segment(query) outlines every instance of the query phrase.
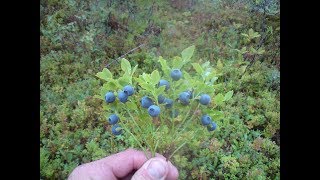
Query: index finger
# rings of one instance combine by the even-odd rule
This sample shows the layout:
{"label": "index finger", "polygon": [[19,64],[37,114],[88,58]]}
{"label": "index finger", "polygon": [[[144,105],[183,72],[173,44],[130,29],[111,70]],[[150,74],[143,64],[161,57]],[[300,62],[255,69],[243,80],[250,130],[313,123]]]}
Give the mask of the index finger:
{"label": "index finger", "polygon": [[147,158],[143,152],[133,149],[129,149],[124,151],[123,151],[113,155],[109,156],[97,161],[97,162],[103,164],[101,165],[110,167],[114,175],[118,178],[122,178],[126,176],[131,173],[131,172],[140,168],[147,160]]}

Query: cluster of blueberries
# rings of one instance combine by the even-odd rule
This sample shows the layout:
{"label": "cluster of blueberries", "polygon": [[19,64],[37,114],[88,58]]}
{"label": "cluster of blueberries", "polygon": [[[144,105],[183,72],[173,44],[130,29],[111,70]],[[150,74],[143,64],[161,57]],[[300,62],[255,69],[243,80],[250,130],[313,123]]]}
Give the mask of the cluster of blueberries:
{"label": "cluster of blueberries", "polygon": [[[129,96],[130,96],[134,94],[134,89],[132,86],[128,85],[126,85],[122,90],[118,92],[118,97],[119,101],[123,103],[127,102]],[[112,132],[114,135],[118,135],[122,134],[122,129],[120,125],[118,124],[119,118],[116,114],[111,114],[108,119],[109,123],[114,126],[112,126]],[[107,103],[112,103],[115,101],[116,97],[114,94],[115,93],[108,91],[105,95],[105,99]]]}
{"label": "cluster of blueberries", "polygon": [[[159,116],[160,112],[160,107],[154,104],[153,100],[149,96],[144,96],[140,101],[141,107],[148,109],[148,113],[151,117],[155,117]],[[127,102],[129,96],[134,95],[134,89],[131,85],[126,85],[123,90],[118,92],[118,97],[119,101],[123,103]],[[109,122],[112,126],[112,133],[115,135],[120,135],[122,132],[122,130],[118,123],[119,117],[115,114],[111,114],[109,117]],[[202,125],[207,126],[208,131],[212,131],[216,129],[216,123],[212,121],[211,117],[207,115],[203,115],[201,119]],[[181,104],[188,105],[190,100],[193,95],[192,91],[188,90],[180,93],[178,98]],[[158,104],[165,104],[165,108],[171,108],[173,104],[173,100],[165,97],[166,96],[160,95],[158,97]],[[171,77],[174,81],[178,81],[182,76],[182,72],[178,69],[173,69],[171,72]],[[113,92],[108,91],[105,96],[106,103],[113,103],[116,98]],[[208,105],[211,99],[208,94],[202,94],[200,98],[200,104],[204,105]],[[171,84],[167,80],[161,79],[158,84],[158,86],[165,86],[165,91],[169,90]],[[178,116],[178,111],[174,109],[171,113],[171,116],[176,117]]]}
{"label": "cluster of blueberries", "polygon": [[[217,126],[215,122],[214,123],[209,115],[204,115],[201,117],[201,121],[202,125],[207,126],[207,128],[210,132],[211,131],[215,130]],[[179,94],[179,98],[180,102],[184,105],[188,105],[189,103],[189,101],[192,96],[192,92],[188,91],[186,91]],[[209,95],[207,94],[202,94],[200,97],[200,104],[204,105],[208,105],[210,103],[211,99]]]}
{"label": "cluster of blueberries", "polygon": [[[119,101],[123,103],[127,102],[129,96],[133,95],[134,93],[134,88],[132,86],[128,85],[127,85],[123,88],[124,89],[118,92],[118,97]],[[105,95],[105,99],[107,103],[111,103],[115,101],[116,97],[115,97],[114,93],[109,91]]]}

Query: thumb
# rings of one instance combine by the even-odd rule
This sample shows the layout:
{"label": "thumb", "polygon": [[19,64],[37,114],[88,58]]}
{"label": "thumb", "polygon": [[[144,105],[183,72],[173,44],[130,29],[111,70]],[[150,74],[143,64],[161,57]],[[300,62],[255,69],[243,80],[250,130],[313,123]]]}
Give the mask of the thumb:
{"label": "thumb", "polygon": [[133,175],[132,180],[163,180],[167,177],[169,169],[169,165],[165,160],[158,157],[154,157],[145,162],[145,164]]}

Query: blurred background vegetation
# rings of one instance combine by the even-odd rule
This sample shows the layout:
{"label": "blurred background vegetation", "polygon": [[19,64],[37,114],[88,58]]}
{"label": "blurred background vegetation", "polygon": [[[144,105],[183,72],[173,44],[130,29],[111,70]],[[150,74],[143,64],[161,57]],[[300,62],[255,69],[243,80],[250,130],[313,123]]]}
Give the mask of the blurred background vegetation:
{"label": "blurred background vegetation", "polygon": [[40,39],[41,65],[40,88],[41,93],[40,104],[40,167],[41,179],[66,179],[69,173],[78,165],[92,161],[131,147],[139,148],[123,136],[115,137],[111,134],[110,126],[103,115],[102,101],[92,97],[99,93],[101,82],[94,76],[107,65],[111,72],[117,75],[121,67],[115,59],[139,46],[136,50],[126,56],[133,66],[139,64],[137,74],[144,72],[152,73],[159,55],[168,59],[180,54],[182,50],[191,45],[197,46],[192,60],[201,63],[208,61],[219,69],[222,75],[218,80],[221,84],[218,88],[228,91],[234,90],[233,98],[224,107],[225,116],[218,132],[211,138],[187,146],[174,156],[173,163],[178,167],[181,179],[280,179],[280,6],[280,0],[149,0],[103,0],[40,0]]}

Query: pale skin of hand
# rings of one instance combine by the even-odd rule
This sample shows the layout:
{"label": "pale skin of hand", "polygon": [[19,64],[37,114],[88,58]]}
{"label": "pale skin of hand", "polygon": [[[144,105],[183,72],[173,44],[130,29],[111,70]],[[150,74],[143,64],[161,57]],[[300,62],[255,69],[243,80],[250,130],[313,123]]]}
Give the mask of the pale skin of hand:
{"label": "pale skin of hand", "polygon": [[[131,179],[148,180],[153,180],[157,179],[166,180],[174,180],[178,179],[179,174],[177,169],[170,161],[166,161],[165,157],[157,153],[155,157],[148,160],[143,152],[138,150],[130,149],[126,150],[99,160],[84,164],[79,166],[73,170],[68,179],[69,180],[105,180]],[[155,171],[148,171],[149,167],[154,166],[154,164],[160,164],[164,165],[162,169]]]}

